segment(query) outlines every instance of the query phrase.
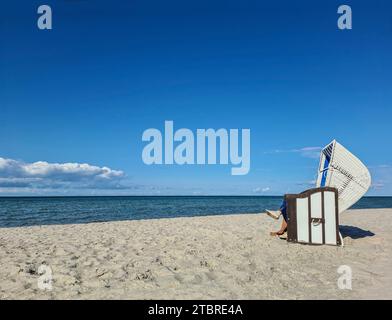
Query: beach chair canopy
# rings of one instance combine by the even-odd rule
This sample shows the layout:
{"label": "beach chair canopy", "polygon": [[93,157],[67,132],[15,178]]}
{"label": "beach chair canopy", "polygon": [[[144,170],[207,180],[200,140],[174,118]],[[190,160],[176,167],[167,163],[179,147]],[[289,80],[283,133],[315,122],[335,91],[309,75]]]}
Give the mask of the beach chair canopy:
{"label": "beach chair canopy", "polygon": [[371,184],[371,177],[369,171],[363,163],[355,156],[339,143],[335,140],[334,140],[322,149],[321,153],[316,187],[332,187],[338,189],[339,212],[343,212],[357,202],[368,190]]}

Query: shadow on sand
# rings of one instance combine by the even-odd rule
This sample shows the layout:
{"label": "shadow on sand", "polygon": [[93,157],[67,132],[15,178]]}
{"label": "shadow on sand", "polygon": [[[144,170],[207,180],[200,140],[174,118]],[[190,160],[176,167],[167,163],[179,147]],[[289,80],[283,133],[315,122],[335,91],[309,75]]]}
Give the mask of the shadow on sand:
{"label": "shadow on sand", "polygon": [[372,232],[368,230],[364,230],[360,228],[352,226],[342,225],[340,227],[339,225],[339,230],[342,235],[343,238],[349,237],[353,239],[357,239],[374,236],[375,234]]}

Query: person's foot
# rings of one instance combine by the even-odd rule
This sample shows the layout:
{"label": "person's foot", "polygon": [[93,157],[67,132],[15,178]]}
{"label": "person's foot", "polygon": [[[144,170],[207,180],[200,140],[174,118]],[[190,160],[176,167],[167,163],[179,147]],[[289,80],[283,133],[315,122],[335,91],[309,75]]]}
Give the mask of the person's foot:
{"label": "person's foot", "polygon": [[280,210],[276,210],[276,211],[266,209],[265,212],[266,210],[267,215],[273,218],[273,219],[278,220],[281,215],[282,214]]}
{"label": "person's foot", "polygon": [[279,238],[283,240],[287,240],[287,231],[285,232],[281,235],[279,235]]}
{"label": "person's foot", "polygon": [[270,235],[273,236],[280,236],[284,234],[284,232],[280,231],[276,231],[278,232],[270,232]]}
{"label": "person's foot", "polygon": [[273,236],[281,236],[285,234],[287,230],[287,227],[285,230],[281,230],[274,232],[270,232],[270,235]]}

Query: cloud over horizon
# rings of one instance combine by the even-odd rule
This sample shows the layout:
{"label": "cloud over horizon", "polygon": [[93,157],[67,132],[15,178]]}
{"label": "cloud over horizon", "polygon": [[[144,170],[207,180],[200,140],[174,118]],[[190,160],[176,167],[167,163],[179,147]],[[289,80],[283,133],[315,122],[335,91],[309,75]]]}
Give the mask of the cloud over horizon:
{"label": "cloud over horizon", "polygon": [[[234,185],[226,186],[216,185],[212,192],[210,183],[200,183],[196,185],[192,182],[186,183],[179,186],[175,183],[162,183],[158,181],[150,182],[132,180],[121,170],[116,170],[109,167],[76,162],[66,163],[52,163],[45,161],[28,162],[0,157],[0,195],[5,196],[37,195],[41,196],[82,195],[208,195],[235,195],[250,194],[265,195],[272,194],[277,195],[289,192],[298,192],[302,189],[307,189],[316,185],[314,180],[287,181],[277,184],[265,181],[259,181],[255,186],[251,183],[240,186]],[[373,182],[368,195],[390,195],[392,183],[392,164],[369,165]],[[290,152],[316,152],[316,147],[296,149]]]}
{"label": "cloud over horizon", "polygon": [[252,192],[255,193],[262,193],[270,191],[270,187],[257,187],[253,189]]}
{"label": "cloud over horizon", "polygon": [[297,153],[304,157],[308,158],[317,159],[320,157],[320,153],[322,149],[322,147],[302,147],[304,148],[294,149],[290,149],[286,150],[278,149],[272,151],[268,151],[263,154],[270,154],[289,153]]}
{"label": "cloud over horizon", "polygon": [[32,191],[38,189],[48,189],[52,190],[61,189],[105,189],[109,190],[116,189],[129,189],[131,186],[123,184],[123,180],[126,176],[124,172],[120,170],[114,170],[105,166],[101,167],[84,163],[49,163],[45,161],[40,161],[29,163],[18,160],[4,158],[0,157],[0,192],[17,192],[19,188],[25,191]]}

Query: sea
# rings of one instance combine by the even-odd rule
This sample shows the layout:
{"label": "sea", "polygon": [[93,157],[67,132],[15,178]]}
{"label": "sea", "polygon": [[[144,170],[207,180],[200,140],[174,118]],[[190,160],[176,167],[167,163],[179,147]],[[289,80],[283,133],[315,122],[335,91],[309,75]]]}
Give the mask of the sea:
{"label": "sea", "polygon": [[[282,201],[282,197],[276,196],[132,196],[126,197],[120,196],[112,197],[100,196],[98,197],[0,197],[0,227],[14,227],[40,225],[89,223],[97,222],[145,219],[169,218],[180,217],[239,214],[248,213],[258,214],[263,213],[264,209],[278,209]],[[364,197],[351,208],[355,209],[392,208],[392,197]]]}

